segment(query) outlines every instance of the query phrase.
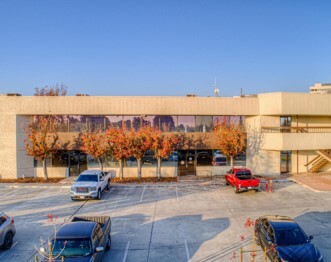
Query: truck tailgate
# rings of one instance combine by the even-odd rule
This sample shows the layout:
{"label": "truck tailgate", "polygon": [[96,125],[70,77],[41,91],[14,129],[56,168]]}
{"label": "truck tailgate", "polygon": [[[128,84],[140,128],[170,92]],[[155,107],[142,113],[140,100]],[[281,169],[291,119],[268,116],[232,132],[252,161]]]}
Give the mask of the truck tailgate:
{"label": "truck tailgate", "polygon": [[239,180],[239,182],[242,188],[243,187],[258,187],[260,182],[259,179],[251,178],[253,179],[243,180]]}
{"label": "truck tailgate", "polygon": [[72,222],[83,221],[87,221],[99,223],[102,228],[105,224],[110,223],[111,223],[110,218],[109,216],[99,216],[91,217],[85,216],[79,217],[81,216],[76,216],[71,219]]}

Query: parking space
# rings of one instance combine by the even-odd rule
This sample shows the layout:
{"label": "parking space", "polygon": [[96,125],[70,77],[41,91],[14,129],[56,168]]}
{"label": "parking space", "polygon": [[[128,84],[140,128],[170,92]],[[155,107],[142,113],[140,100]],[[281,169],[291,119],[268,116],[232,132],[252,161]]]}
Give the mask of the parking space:
{"label": "parking space", "polygon": [[[71,201],[68,189],[54,188],[18,188],[14,189],[0,188],[0,209],[14,217],[17,231],[13,248],[7,251],[0,251],[0,261],[33,261],[35,250],[34,246],[39,244],[41,236],[44,240],[52,235],[53,231],[52,223],[48,221],[47,215],[51,213],[56,216],[59,225],[75,214],[80,215],[110,215],[112,219],[112,247],[110,251],[106,252],[103,261],[238,261],[239,249],[242,245],[249,250],[252,239],[252,230],[243,226],[248,217],[254,219],[262,215],[271,214],[287,215],[294,218],[308,234],[314,236],[313,242],[317,245],[325,258],[331,259],[331,226],[329,222],[331,218],[331,192],[316,192],[292,182],[274,183],[274,193],[258,192],[245,192],[238,194],[234,194],[233,189],[220,182],[216,184],[169,184],[114,186],[103,194],[102,200],[78,201]],[[260,257],[254,261],[264,261],[259,253]],[[245,253],[246,262],[250,253]]]}

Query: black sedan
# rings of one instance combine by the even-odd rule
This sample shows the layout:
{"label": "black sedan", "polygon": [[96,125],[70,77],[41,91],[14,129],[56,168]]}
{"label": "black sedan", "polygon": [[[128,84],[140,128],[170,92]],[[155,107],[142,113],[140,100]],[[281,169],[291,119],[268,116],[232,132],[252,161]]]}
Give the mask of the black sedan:
{"label": "black sedan", "polygon": [[267,251],[267,255],[271,261],[276,262],[282,261],[283,262],[289,261],[294,262],[319,262],[323,261],[322,256],[316,246],[310,241],[314,238],[312,236],[308,237],[300,226],[291,218],[284,216],[279,216],[264,216],[257,219],[255,223],[255,236],[258,245],[261,245],[262,249]]}

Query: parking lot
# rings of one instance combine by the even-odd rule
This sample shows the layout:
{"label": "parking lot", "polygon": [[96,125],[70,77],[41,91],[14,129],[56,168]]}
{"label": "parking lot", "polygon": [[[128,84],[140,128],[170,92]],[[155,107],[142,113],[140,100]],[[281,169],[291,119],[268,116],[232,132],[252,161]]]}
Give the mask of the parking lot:
{"label": "parking lot", "polygon": [[[239,247],[244,246],[245,250],[251,250],[252,230],[244,227],[245,221],[249,218],[254,220],[261,215],[272,214],[286,215],[292,217],[301,225],[308,235],[313,235],[313,241],[318,247],[326,260],[331,260],[331,192],[317,192],[292,182],[273,183],[275,190],[272,194],[261,191],[257,193],[253,191],[234,194],[233,189],[221,181],[209,184],[197,183],[186,184],[124,185],[114,185],[109,191],[105,191],[101,200],[79,201],[71,201],[67,188],[6,188],[0,185],[0,210],[15,218],[16,234],[13,247],[7,251],[0,251],[0,261],[34,261],[35,252],[35,246],[39,246],[41,237],[45,240],[53,234],[53,224],[48,221],[48,213],[58,217],[56,221],[58,226],[75,215],[109,215],[112,219],[112,249],[106,252],[103,261],[208,261],[239,261]],[[257,252],[257,261],[263,261],[262,252]],[[249,261],[250,253],[246,252],[244,256],[244,261]]]}

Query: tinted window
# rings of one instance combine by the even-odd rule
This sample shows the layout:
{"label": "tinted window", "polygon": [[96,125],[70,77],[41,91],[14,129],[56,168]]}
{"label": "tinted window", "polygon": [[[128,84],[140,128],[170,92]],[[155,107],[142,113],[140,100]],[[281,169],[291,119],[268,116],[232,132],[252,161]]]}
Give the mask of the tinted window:
{"label": "tinted window", "polygon": [[0,226],[1,226],[6,222],[6,218],[4,217],[0,217]]}
{"label": "tinted window", "polygon": [[96,175],[80,175],[77,180],[77,181],[82,182],[98,182],[98,176]]}
{"label": "tinted window", "polygon": [[199,152],[197,155],[197,165],[210,165],[212,161],[212,159],[211,152]]}
{"label": "tinted window", "polygon": [[247,177],[252,175],[250,171],[240,171],[236,172],[236,177],[240,178],[241,177]]}
{"label": "tinted window", "polygon": [[181,132],[195,132],[195,116],[178,116],[178,131]]}
{"label": "tinted window", "polygon": [[76,116],[70,115],[72,116],[68,116],[69,126],[69,131],[72,132],[85,132],[87,127],[87,121],[86,116]]}
{"label": "tinted window", "polygon": [[106,116],[106,129],[109,129],[109,127],[121,128],[123,123],[123,116]]}
{"label": "tinted window", "polygon": [[216,157],[215,160],[217,162],[226,162],[226,157]]}
{"label": "tinted window", "polygon": [[136,130],[137,132],[140,129],[142,120],[140,116],[124,116],[123,119],[124,127],[128,130],[130,130],[132,128]]}
{"label": "tinted window", "polygon": [[96,131],[94,130],[104,131],[105,125],[105,117],[103,116],[88,116],[86,120],[87,122],[87,127],[88,131]]}
{"label": "tinted window", "polygon": [[196,122],[195,127],[196,125],[196,131],[199,132],[208,132],[212,131],[212,116],[196,116]]}
{"label": "tinted window", "polygon": [[303,231],[299,228],[294,228],[296,229],[280,229],[276,230],[276,239],[277,245],[283,246],[290,245],[297,245],[302,244],[307,242],[307,238]]}
{"label": "tinted window", "polygon": [[153,120],[153,126],[165,132],[171,132],[175,131],[175,128],[177,124],[177,117],[175,116],[155,116],[155,118]]}

